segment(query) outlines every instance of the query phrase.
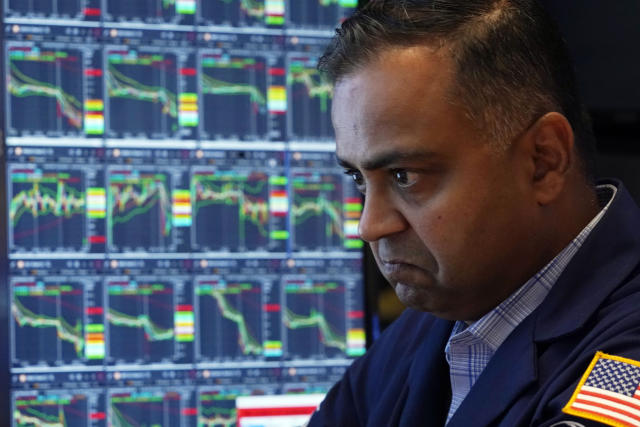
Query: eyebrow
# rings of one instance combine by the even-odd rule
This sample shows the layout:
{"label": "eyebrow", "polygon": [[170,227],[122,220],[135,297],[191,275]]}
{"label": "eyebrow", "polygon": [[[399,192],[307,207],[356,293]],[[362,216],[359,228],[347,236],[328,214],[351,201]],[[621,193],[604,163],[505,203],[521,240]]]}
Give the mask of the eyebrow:
{"label": "eyebrow", "polygon": [[[433,159],[439,157],[435,152],[425,151],[415,150],[417,151],[403,151],[405,152],[393,151],[383,152],[370,159],[367,159],[362,162],[362,168],[365,170],[373,170],[382,168],[407,161],[416,161]],[[336,154],[337,163],[342,167],[355,169],[356,167],[346,160],[341,158]]]}

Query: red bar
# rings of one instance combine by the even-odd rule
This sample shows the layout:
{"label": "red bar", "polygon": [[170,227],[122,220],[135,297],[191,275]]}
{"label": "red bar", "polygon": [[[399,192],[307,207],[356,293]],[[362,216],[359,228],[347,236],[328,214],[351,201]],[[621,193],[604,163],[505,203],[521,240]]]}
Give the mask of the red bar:
{"label": "red bar", "polygon": [[287,196],[287,192],[283,190],[282,191],[278,191],[276,190],[271,192],[271,197],[282,197],[286,198]]}
{"label": "red bar", "polygon": [[271,216],[279,218],[288,216],[287,215],[287,212],[283,212],[279,211],[277,212],[272,212]]}
{"label": "red bar", "polygon": [[269,75],[274,76],[285,76],[286,72],[287,71],[283,68],[270,68],[269,71]]}
{"label": "red bar", "polygon": [[185,408],[183,409],[182,410],[182,415],[189,416],[193,416],[197,415],[197,408]]}
{"label": "red bar", "polygon": [[237,416],[239,420],[242,417],[271,416],[307,415],[315,412],[316,406],[309,406],[307,407],[289,407],[247,408],[237,409]]}
{"label": "red bar", "polygon": [[100,16],[101,14],[101,10],[98,8],[85,8],[84,11],[84,15],[87,16]]}
{"label": "red bar", "polygon": [[90,414],[90,419],[95,420],[103,420],[107,417],[106,416],[105,412],[95,412]]}
{"label": "red bar", "polygon": [[176,311],[182,312],[180,311],[192,312],[193,310],[193,306],[191,305],[177,305],[176,307]]}
{"label": "red bar", "polygon": [[359,198],[346,198],[344,201],[344,203],[362,203],[362,200]]}
{"label": "red bar", "polygon": [[352,311],[348,312],[348,318],[353,319],[357,319],[364,318],[364,312],[362,311]]}
{"label": "red bar", "polygon": [[269,113],[273,115],[285,115],[286,113],[286,111],[282,111],[270,110]]}
{"label": "red bar", "polygon": [[15,169],[11,172],[14,173],[21,173],[30,174],[34,173],[35,170],[33,169]]}
{"label": "red bar", "polygon": [[281,311],[281,307],[280,304],[265,304],[263,308],[264,311],[267,312],[277,312]]}
{"label": "red bar", "polygon": [[104,313],[104,311],[103,307],[87,307],[86,312],[87,315],[100,315]]}
{"label": "red bar", "polygon": [[30,287],[34,287],[36,286],[36,282],[22,282],[18,283],[14,283],[14,286],[21,286]]}
{"label": "red bar", "polygon": [[89,236],[89,243],[92,244],[102,244],[106,243],[106,236],[99,236],[95,235],[97,236]]}
{"label": "red bar", "polygon": [[195,76],[196,74],[196,69],[194,68],[181,68],[180,70],[180,74],[184,76]]}
{"label": "red bar", "polygon": [[85,75],[87,76],[94,77],[101,77],[103,74],[101,69],[86,69],[85,71]]}
{"label": "red bar", "polygon": [[15,46],[10,48],[9,47],[9,51],[19,51],[28,52],[32,50],[32,48],[30,47],[23,47]]}

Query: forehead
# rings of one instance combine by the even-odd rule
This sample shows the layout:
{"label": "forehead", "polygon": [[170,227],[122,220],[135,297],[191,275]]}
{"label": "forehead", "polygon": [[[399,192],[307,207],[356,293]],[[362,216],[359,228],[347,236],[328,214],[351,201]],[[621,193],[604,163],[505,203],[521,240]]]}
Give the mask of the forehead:
{"label": "forehead", "polygon": [[369,155],[374,155],[381,150],[404,149],[411,151],[418,149],[431,149],[451,138],[453,133],[461,131],[465,116],[461,109],[454,106],[450,101],[452,82],[452,66],[450,58],[442,52],[426,46],[387,49],[372,60],[339,81],[335,88],[332,115],[336,136],[338,157],[349,161],[364,160]]}

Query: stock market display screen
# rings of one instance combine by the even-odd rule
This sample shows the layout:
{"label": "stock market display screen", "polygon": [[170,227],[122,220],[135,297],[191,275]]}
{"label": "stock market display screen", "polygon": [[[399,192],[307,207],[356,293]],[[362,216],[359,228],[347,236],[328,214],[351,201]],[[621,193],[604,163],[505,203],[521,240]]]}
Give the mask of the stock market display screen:
{"label": "stock market display screen", "polygon": [[167,426],[172,427],[214,427],[244,425],[299,425],[354,358],[366,352],[362,244],[356,231],[363,204],[351,181],[335,166],[333,133],[330,121],[332,89],[316,71],[317,62],[337,23],[355,9],[357,0],[59,0],[41,1],[3,0],[2,72],[6,83],[3,91],[2,202],[2,328],[5,368],[0,425],[45,427]]}

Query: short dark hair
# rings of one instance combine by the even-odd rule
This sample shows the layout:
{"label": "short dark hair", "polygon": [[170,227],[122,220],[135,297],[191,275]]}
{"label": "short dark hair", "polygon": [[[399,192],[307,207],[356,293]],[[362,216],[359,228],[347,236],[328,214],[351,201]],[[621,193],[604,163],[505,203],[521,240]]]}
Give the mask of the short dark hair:
{"label": "short dark hair", "polygon": [[594,178],[594,158],[595,144],[590,118],[578,95],[574,70],[567,48],[554,21],[535,0],[371,0],[342,23],[319,62],[319,68],[334,84],[375,58],[387,48],[428,45],[447,49],[455,64],[455,81],[451,101],[460,105],[491,141],[504,145],[543,114],[552,111],[560,112],[567,118],[574,130],[577,149],[585,176],[591,183]]}

